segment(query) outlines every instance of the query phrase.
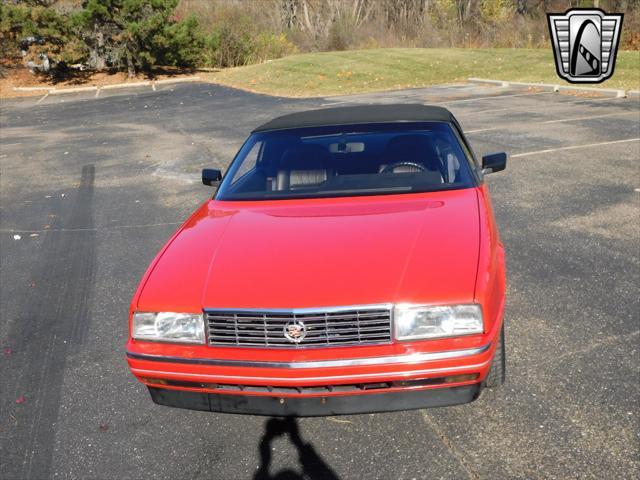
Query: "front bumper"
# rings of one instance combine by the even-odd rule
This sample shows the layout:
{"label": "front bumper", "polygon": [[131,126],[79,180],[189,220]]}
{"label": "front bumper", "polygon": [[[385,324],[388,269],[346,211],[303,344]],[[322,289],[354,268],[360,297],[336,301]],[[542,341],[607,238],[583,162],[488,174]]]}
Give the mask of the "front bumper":
{"label": "front bumper", "polygon": [[479,396],[495,352],[497,335],[501,327],[501,320],[485,335],[371,347],[314,349],[294,351],[261,349],[218,348],[164,344],[129,340],[127,347],[127,360],[132,373],[147,386],[155,403],[173,407],[216,412],[278,416],[317,416],[381,412],[457,405],[471,402]]}
{"label": "front bumper", "polygon": [[284,362],[268,361],[249,361],[232,359],[190,358],[156,355],[127,351],[129,365],[135,376],[147,386],[155,403],[180,408],[229,413],[280,416],[317,416],[391,411],[455,405],[471,402],[479,396],[495,350],[495,343],[491,342],[467,349],[416,353],[406,355]]}
{"label": "front bumper", "polygon": [[149,387],[149,391],[154,402],[161,405],[196,410],[227,413],[257,415],[307,417],[396,411],[457,405],[471,402],[479,396],[481,389],[480,383],[472,385],[445,387],[422,390],[414,390],[356,395],[293,397],[223,394]]}

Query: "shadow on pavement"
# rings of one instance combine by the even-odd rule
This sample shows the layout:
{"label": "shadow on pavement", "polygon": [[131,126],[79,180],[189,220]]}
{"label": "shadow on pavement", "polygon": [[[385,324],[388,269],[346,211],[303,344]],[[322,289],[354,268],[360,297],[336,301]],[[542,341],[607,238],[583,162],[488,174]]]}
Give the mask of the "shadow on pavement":
{"label": "shadow on pavement", "polygon": [[[338,480],[339,478],[331,468],[319,455],[311,444],[304,442],[300,435],[297,421],[293,418],[272,418],[265,424],[265,431],[259,447],[259,451],[261,462],[260,466],[254,477],[254,480],[291,480],[314,479]],[[289,468],[284,469],[271,475],[269,469],[271,461],[272,445],[273,440],[284,435],[288,435],[290,441],[296,449],[298,454],[298,462],[301,469],[300,473]]]}

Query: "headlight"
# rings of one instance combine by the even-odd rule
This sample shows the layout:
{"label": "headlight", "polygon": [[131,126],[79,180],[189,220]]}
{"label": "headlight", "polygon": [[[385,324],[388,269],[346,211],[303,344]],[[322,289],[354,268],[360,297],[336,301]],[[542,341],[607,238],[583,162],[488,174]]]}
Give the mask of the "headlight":
{"label": "headlight", "polygon": [[146,312],[137,312],[133,314],[132,329],[132,337],[141,340],[149,340],[173,342],[180,342],[204,344],[205,340],[204,323],[202,314],[163,312],[154,313]]}
{"label": "headlight", "polygon": [[479,305],[471,304],[469,305],[437,306],[429,306],[397,305],[394,311],[395,335],[397,340],[410,340],[478,334],[483,332],[483,322],[482,311]]}

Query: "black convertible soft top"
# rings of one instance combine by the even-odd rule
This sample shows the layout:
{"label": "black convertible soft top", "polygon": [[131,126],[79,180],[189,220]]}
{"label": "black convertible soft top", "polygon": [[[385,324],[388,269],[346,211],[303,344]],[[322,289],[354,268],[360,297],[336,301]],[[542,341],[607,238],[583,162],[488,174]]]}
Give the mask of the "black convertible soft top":
{"label": "black convertible soft top", "polygon": [[294,113],[278,117],[256,128],[253,132],[259,132],[307,127],[375,123],[436,121],[457,123],[454,116],[446,108],[416,104],[386,104],[384,105],[370,105],[350,106],[311,110]]}

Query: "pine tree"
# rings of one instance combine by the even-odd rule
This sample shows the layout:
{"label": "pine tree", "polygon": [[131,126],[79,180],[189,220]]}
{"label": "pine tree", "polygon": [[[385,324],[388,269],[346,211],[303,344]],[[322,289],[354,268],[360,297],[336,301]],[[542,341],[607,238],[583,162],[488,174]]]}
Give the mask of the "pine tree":
{"label": "pine tree", "polygon": [[86,54],[86,46],[74,28],[72,16],[62,14],[51,6],[54,2],[45,0],[28,0],[14,4],[4,3],[0,4],[0,35],[2,39],[2,47],[3,55],[9,56],[16,55],[19,46],[26,54],[25,60],[36,60],[35,64],[42,58],[46,58],[47,64],[51,63],[59,67],[69,63],[81,61]]}
{"label": "pine tree", "polygon": [[188,48],[188,43],[193,42],[197,48],[197,22],[190,20],[183,25],[176,23],[171,17],[177,4],[177,0],[84,0],[83,9],[77,17],[85,29],[85,40],[89,47],[89,60],[92,67],[100,69],[109,64],[125,68],[131,78],[139,71],[149,72],[156,61],[168,58],[177,64],[193,61],[194,50]]}

